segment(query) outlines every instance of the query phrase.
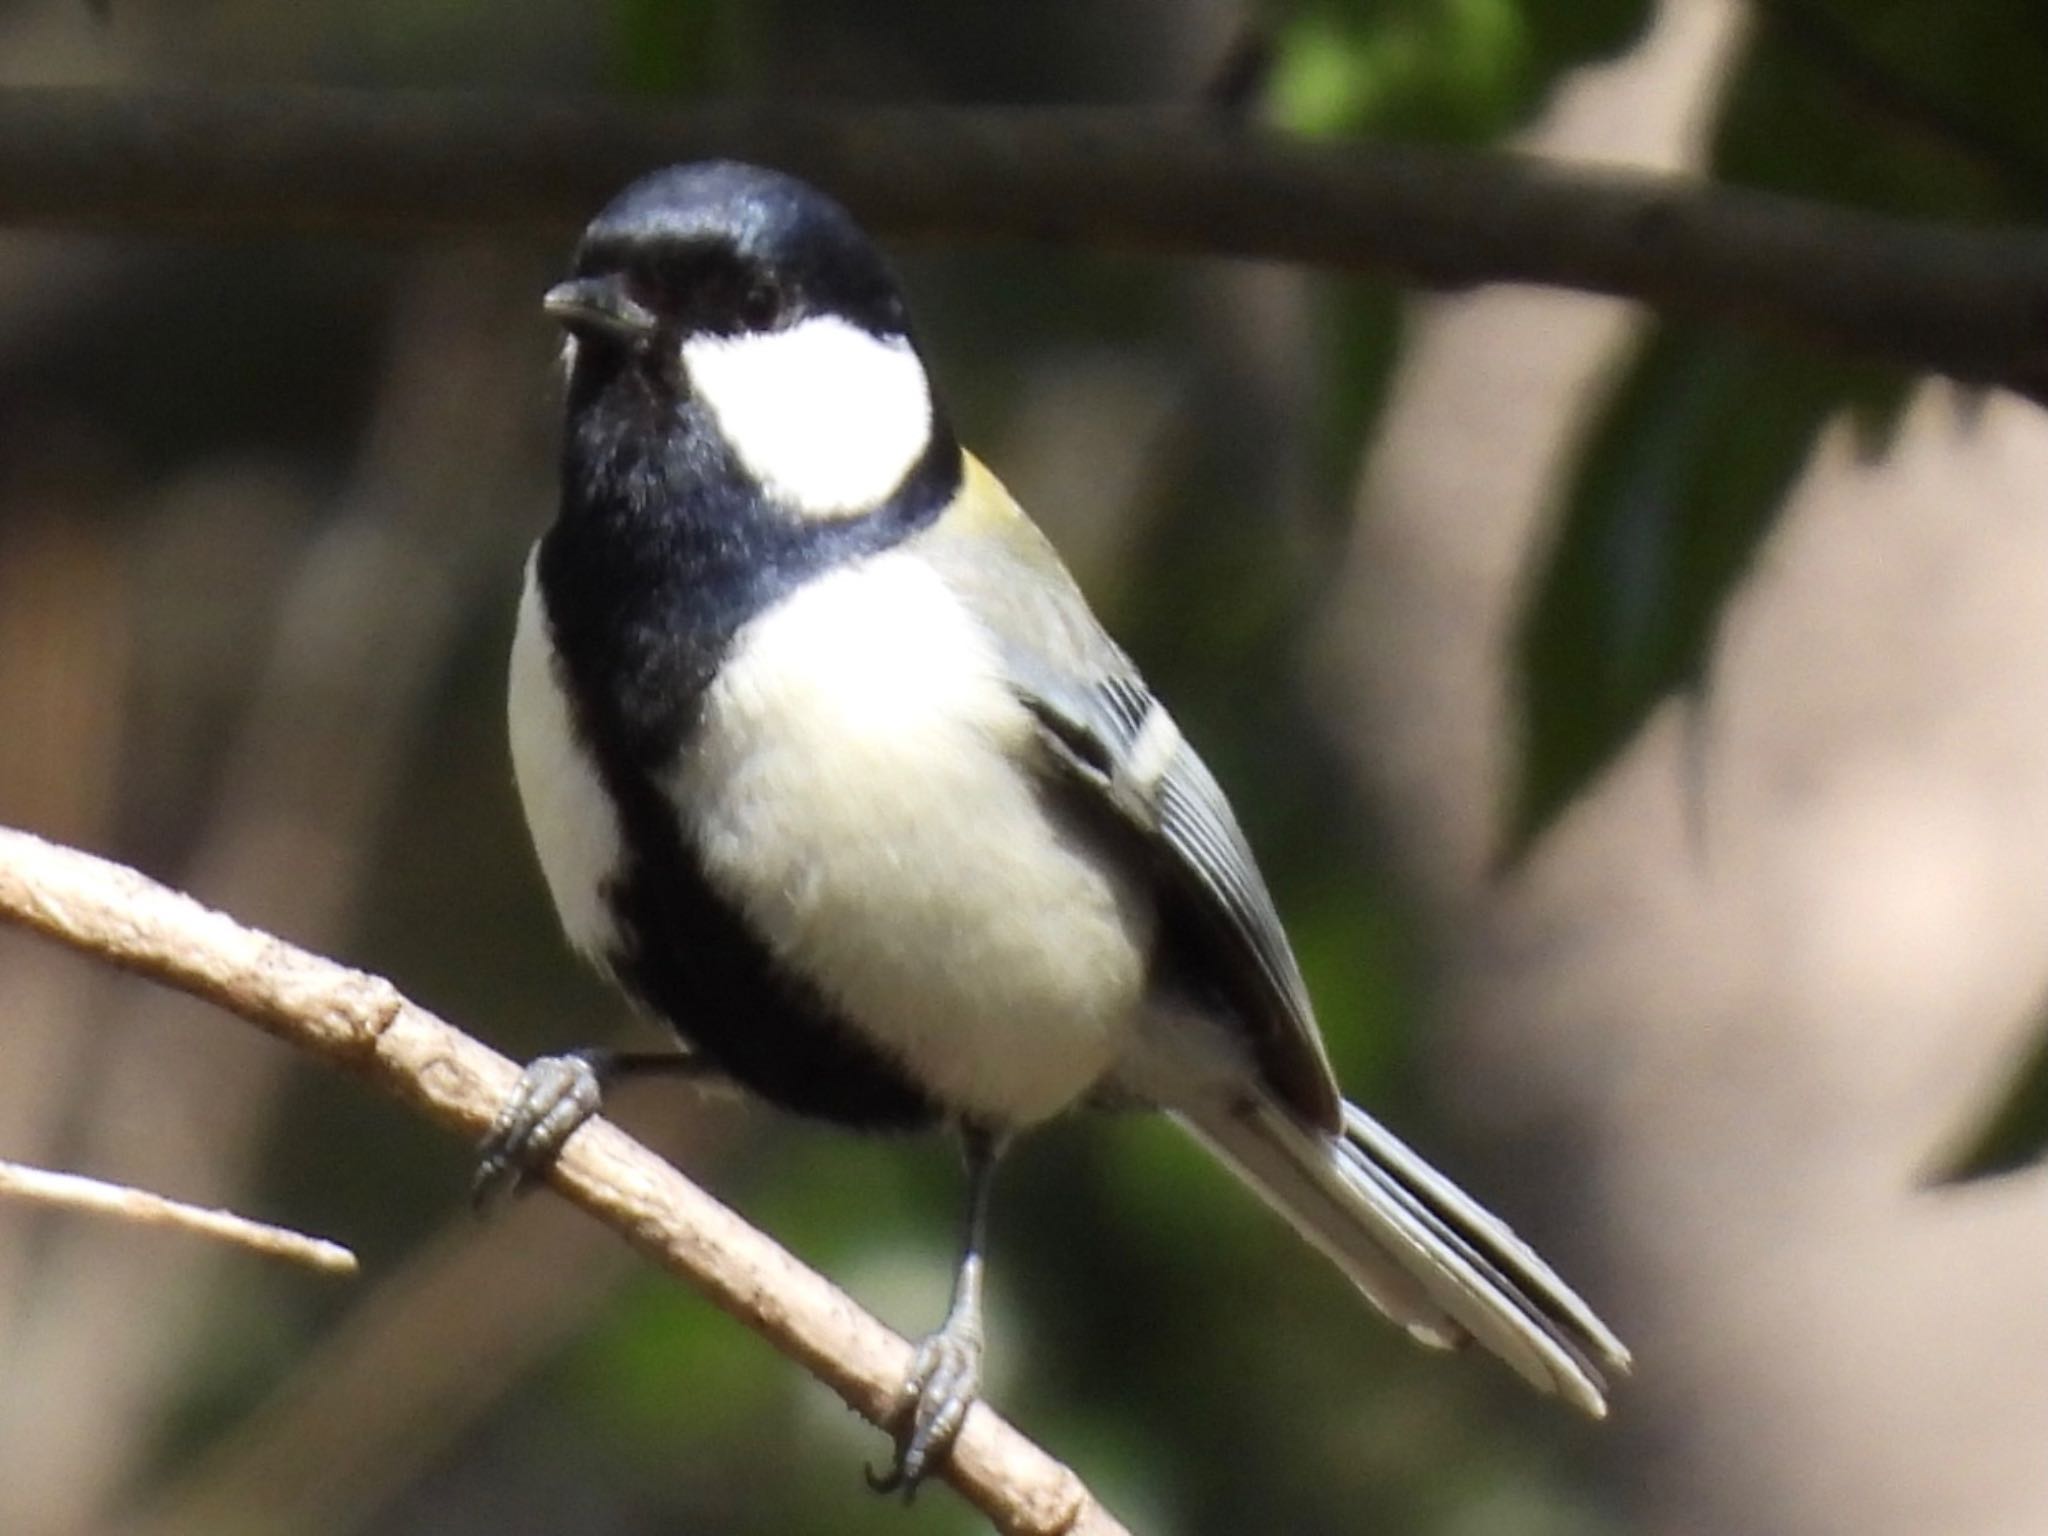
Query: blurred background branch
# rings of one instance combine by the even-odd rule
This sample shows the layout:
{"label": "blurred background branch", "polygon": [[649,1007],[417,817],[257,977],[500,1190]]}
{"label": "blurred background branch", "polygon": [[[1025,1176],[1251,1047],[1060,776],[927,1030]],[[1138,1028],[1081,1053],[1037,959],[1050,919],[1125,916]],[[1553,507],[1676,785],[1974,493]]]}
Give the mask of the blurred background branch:
{"label": "blurred background branch", "polygon": [[0,92],[0,221],[26,227],[149,233],[347,232],[355,236],[567,229],[642,167],[671,160],[724,155],[780,165],[834,190],[881,232],[914,237],[995,238],[1300,261],[1449,288],[1501,282],[1545,284],[1643,301],[1680,316],[1752,326],[2048,400],[2048,235],[1926,225],[1682,179],[1468,150],[1368,143],[1324,144],[1219,125],[1210,113],[1163,109],[821,108],[766,103],[637,110],[602,101],[309,91],[156,93],[22,88]]}

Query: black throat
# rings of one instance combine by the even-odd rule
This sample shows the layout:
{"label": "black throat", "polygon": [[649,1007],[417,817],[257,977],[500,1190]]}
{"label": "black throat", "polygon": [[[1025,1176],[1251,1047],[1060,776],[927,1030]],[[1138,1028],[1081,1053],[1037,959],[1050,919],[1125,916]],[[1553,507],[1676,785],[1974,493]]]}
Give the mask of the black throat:
{"label": "black throat", "polygon": [[670,763],[693,727],[699,702],[739,629],[810,578],[905,540],[940,516],[960,485],[962,456],[952,433],[935,412],[930,444],[894,493],[877,507],[838,518],[808,517],[768,499],[739,466],[706,407],[679,394],[668,378],[647,378],[631,364],[585,359],[572,382],[562,465],[563,494],[559,518],[542,541],[538,573],[557,644],[583,698],[605,702],[643,767]]}
{"label": "black throat", "polygon": [[560,516],[541,542],[535,571],[577,733],[617,810],[625,853],[605,896],[620,938],[609,962],[619,981],[730,1077],[786,1109],[856,1125],[884,1127],[929,1124],[940,1111],[912,1081],[838,1018],[827,1000],[781,965],[707,879],[668,788],[699,724],[703,696],[743,626],[812,577],[901,542],[939,517],[961,484],[961,454],[948,428],[935,416],[932,443],[888,502],[867,512],[834,519],[807,518],[765,499],[740,468],[703,405],[679,396],[672,382],[584,358],[571,382]]}

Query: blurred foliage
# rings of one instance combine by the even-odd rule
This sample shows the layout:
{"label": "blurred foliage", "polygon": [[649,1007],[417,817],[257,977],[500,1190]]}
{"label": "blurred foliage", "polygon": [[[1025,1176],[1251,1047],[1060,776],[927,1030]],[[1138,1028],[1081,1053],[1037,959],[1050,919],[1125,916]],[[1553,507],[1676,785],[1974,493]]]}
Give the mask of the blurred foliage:
{"label": "blurred foliage", "polygon": [[1929,1173],[1934,1183],[1962,1183],[2012,1172],[2048,1158],[2048,1009],[2037,1010],[2032,1047],[2001,1089],[1993,1107],[1967,1127],[1959,1145],[1942,1153]]}
{"label": "blurred foliage", "polygon": [[1814,436],[1846,407],[1861,410],[1873,447],[1901,393],[1901,380],[1830,356],[1799,353],[1721,332],[1667,324],[1651,328],[1622,370],[1581,452],[1560,531],[1524,620],[1519,641],[1525,726],[1519,801],[1510,822],[1508,853],[1518,855],[1619,751],[1658,703],[1678,689],[1689,696],[1706,681],[1719,615],[1810,454]]}
{"label": "blurred foliage", "polygon": [[681,94],[712,89],[743,70],[744,44],[742,34],[749,8],[713,0],[615,0],[611,9],[614,28],[614,69],[626,88],[650,94]]}
{"label": "blurred foliage", "polygon": [[[1703,686],[1721,612],[1767,535],[1819,431],[1846,411],[1857,420],[1866,452],[1881,453],[1908,381],[1803,348],[1730,337],[1658,321],[1614,382],[1561,497],[1561,535],[1535,579],[1516,647],[1523,732],[1521,769],[1506,823],[1503,854],[1518,858],[1623,749],[1662,700]],[[2036,221],[2048,203],[2048,116],[2038,110],[2048,57],[2048,14],[2027,0],[1759,0],[1755,28],[1727,80],[1711,156],[1718,179],[1912,217],[1955,222]]]}
{"label": "blurred foliage", "polygon": [[[1277,126],[1308,135],[1358,135],[1474,144],[1499,137],[1528,121],[1566,70],[1618,54],[1640,35],[1653,10],[1646,0],[1591,0],[1560,6],[1536,0],[1299,0],[1272,8],[1275,39],[1269,114]],[[1315,436],[1308,449],[1315,490],[1333,531],[1348,525],[1351,492],[1399,354],[1401,292],[1392,286],[1349,280],[1321,282],[1317,290]]]}
{"label": "blurred foliage", "polygon": [[[1773,345],[1658,321],[1614,382],[1563,495],[1561,534],[1535,580],[1516,648],[1523,730],[1521,768],[1506,822],[1503,855],[1518,858],[1623,750],[1658,705],[1675,694],[1693,700],[1707,684],[1720,614],[1766,538],[1820,430],[1848,413],[1867,453],[1881,456],[1910,380],[1789,345]],[[2048,115],[2040,111],[2048,64],[2048,12],[2029,0],[1758,0],[1755,31],[1728,79],[1711,161],[1718,179],[1946,223],[2038,223],[2048,207]],[[2048,1150],[2048,1028],[2038,1047],[1948,1175],[1966,1177],[2006,1170]]]}
{"label": "blurred foliage", "polygon": [[1321,134],[1362,133],[1476,142],[1498,136],[1527,120],[1565,69],[1617,53],[1642,31],[1652,11],[1646,0],[1586,0],[1566,6],[1532,0],[1304,0],[1285,9],[1280,22],[1272,98],[1280,121],[1296,131]]}

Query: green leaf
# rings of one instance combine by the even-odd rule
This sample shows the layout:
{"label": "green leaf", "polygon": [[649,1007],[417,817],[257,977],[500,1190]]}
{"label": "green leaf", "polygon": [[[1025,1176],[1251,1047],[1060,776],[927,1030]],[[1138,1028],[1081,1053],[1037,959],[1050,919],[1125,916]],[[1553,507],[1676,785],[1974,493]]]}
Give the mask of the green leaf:
{"label": "green leaf", "polygon": [[1899,381],[1844,363],[1693,328],[1666,326],[1651,332],[1618,382],[1579,457],[1562,529],[1518,631],[1514,660],[1523,737],[1520,773],[1510,813],[1503,857],[1516,860],[1619,753],[1665,696],[1696,690],[1705,679],[1719,614],[1772,524],[1823,423],[1851,405],[1870,414],[1870,443],[1878,444],[1901,390]]}
{"label": "green leaf", "polygon": [[713,0],[616,0],[612,13],[616,71],[622,83],[631,91],[651,95],[677,95],[710,90],[732,77],[742,51],[736,34],[739,8]]}
{"label": "green leaf", "polygon": [[[1852,365],[1675,327],[1653,334],[1624,375],[1580,460],[1557,547],[1539,580],[1518,639],[1516,658],[1525,752],[1509,813],[1504,857],[1518,858],[1622,748],[1664,698],[1702,685],[1720,610],[1747,568],[1821,427],[1843,409],[1857,414],[1871,452],[1882,440],[1904,383]],[[2034,216],[2043,189],[2029,168],[2048,162],[2048,120],[2037,110],[2048,44],[2037,7],[1999,0],[1771,0],[1735,65],[1711,160],[1717,177],[1804,196],[1955,222]]]}
{"label": "green leaf", "polygon": [[1300,133],[1363,133],[1471,141],[1495,137],[1530,117],[1564,69],[1617,52],[1642,31],[1650,15],[1646,0],[1582,0],[1563,6],[1543,0],[1309,0],[1292,8],[1278,35],[1272,93],[1280,123]]}
{"label": "green leaf", "polygon": [[1931,1182],[1945,1184],[1966,1182],[2011,1172],[2042,1160],[2048,1153],[2048,1017],[2035,1025],[2035,1041],[2026,1060],[2013,1073],[1994,1108],[1977,1123],[1960,1147],[1937,1159]]}
{"label": "green leaf", "polygon": [[1736,74],[1715,163],[1724,176],[1785,191],[1948,219],[2033,221],[2048,190],[2048,117],[2041,112],[2041,81],[2048,76],[2048,28],[2037,0],[1762,0],[1747,55]]}

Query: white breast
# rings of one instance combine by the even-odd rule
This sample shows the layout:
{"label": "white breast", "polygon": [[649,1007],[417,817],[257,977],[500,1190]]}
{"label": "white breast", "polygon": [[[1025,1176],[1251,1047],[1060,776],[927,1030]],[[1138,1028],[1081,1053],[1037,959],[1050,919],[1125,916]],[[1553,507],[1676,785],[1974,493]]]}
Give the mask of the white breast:
{"label": "white breast", "polygon": [[616,928],[602,893],[619,866],[621,842],[615,810],[573,728],[568,703],[558,673],[553,643],[530,556],[519,610],[510,668],[508,723],[514,774],[529,831],[559,917],[572,944],[601,965],[616,946]]}
{"label": "white breast", "polygon": [[937,574],[898,551],[815,580],[745,628],[708,696],[701,736],[676,785],[714,884],[739,904],[776,952],[833,998],[857,1025],[953,1108],[1003,1124],[1026,1124],[1059,1112],[1103,1077],[1123,1052],[1143,991],[1152,917],[1148,900],[1056,821],[1008,756],[1033,729],[1026,713],[1000,681],[988,639]]}

